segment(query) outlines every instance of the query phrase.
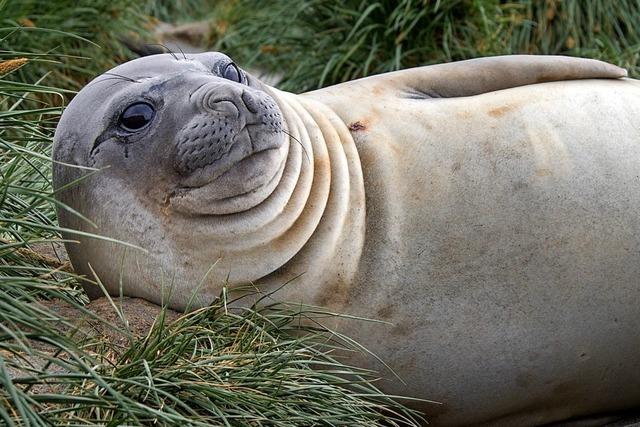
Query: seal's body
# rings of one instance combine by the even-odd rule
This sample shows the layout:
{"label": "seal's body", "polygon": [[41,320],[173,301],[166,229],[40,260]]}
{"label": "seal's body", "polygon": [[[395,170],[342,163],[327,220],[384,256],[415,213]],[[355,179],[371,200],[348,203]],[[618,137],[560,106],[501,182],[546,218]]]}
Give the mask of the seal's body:
{"label": "seal's body", "polygon": [[[222,282],[239,285],[251,281],[267,292],[295,278],[277,294],[280,299],[322,305],[336,312],[384,320],[386,324],[343,319],[335,326],[383,359],[406,383],[388,376],[383,391],[443,402],[443,406],[422,405],[434,424],[534,425],[628,408],[640,404],[639,352],[640,232],[640,86],[618,68],[594,61],[554,57],[498,57],[409,70],[363,79],[297,96],[266,87],[237,68],[224,55],[211,53],[176,59],[164,55],[132,61],[95,80],[78,94],[63,116],[56,135],[54,182],[58,188],[79,178],[84,172],[61,163],[95,167],[101,170],[60,193],[62,200],[96,224],[96,228],[73,213],[60,211],[62,226],[106,235],[145,248],[145,252],[86,237],[67,247],[76,270],[90,275],[94,269],[111,292],[136,296],[182,308],[204,305],[218,294]],[[363,355],[358,365],[382,369]]]}

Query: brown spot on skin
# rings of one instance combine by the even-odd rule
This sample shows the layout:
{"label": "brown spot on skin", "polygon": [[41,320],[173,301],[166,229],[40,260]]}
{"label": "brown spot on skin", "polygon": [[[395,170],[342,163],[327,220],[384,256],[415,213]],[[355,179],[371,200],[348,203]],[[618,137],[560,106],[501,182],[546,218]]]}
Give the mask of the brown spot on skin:
{"label": "brown spot on skin", "polygon": [[539,169],[535,171],[535,175],[540,177],[547,176],[551,176],[552,174],[551,170],[547,169]]}
{"label": "brown spot on skin", "polygon": [[406,336],[410,334],[411,332],[411,325],[405,322],[401,323],[395,324],[391,332],[392,335],[397,336]]}
{"label": "brown spot on skin", "polygon": [[313,160],[314,160],[314,168],[318,170],[323,170],[330,167],[329,164],[329,160],[327,156],[320,156],[316,155]]}
{"label": "brown spot on skin", "polygon": [[336,310],[340,310],[348,302],[350,291],[350,286],[339,278],[331,283],[327,283],[314,304],[319,306]]}
{"label": "brown spot on skin", "polygon": [[514,107],[509,105],[499,107],[489,110],[488,115],[495,118],[499,118],[503,116],[514,109]]}
{"label": "brown spot on skin", "polygon": [[348,125],[348,129],[352,132],[354,132],[363,131],[367,129],[365,124],[359,120]]}
{"label": "brown spot on skin", "polygon": [[383,320],[389,319],[393,313],[393,307],[390,305],[386,305],[377,311],[377,317]]}
{"label": "brown spot on skin", "polygon": [[392,151],[394,155],[399,155],[403,154],[403,150],[395,144],[391,143],[390,142],[388,146],[391,151]]}

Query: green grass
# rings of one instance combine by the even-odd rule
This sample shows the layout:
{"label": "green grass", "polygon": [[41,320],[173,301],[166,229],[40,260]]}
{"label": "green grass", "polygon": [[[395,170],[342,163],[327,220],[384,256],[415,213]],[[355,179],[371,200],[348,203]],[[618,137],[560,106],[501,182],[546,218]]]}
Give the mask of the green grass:
{"label": "green grass", "polygon": [[488,0],[411,0],[389,1],[341,0],[330,2],[319,0],[264,0],[258,9],[251,0],[237,0],[227,7],[218,9],[217,19],[225,23],[216,47],[231,54],[240,64],[253,66],[285,77],[279,87],[294,91],[305,91],[369,75],[415,66],[491,55],[516,53],[577,55],[603,59],[628,68],[632,76],[640,74],[640,34],[636,31],[640,26],[640,3],[633,0],[516,0],[510,1]]}
{"label": "green grass", "polygon": [[[4,365],[17,370],[22,366],[22,375],[13,378],[0,393],[0,401],[10,403],[4,411],[6,423],[30,418],[34,424],[73,425],[219,425],[288,426],[311,425],[341,426],[418,425],[418,415],[402,407],[373,387],[373,374],[343,364],[330,356],[331,352],[346,345],[357,351],[348,341],[321,327],[300,327],[299,320],[301,316],[307,320],[324,314],[281,304],[264,305],[242,309],[229,307],[222,297],[209,307],[191,313],[170,324],[166,322],[162,312],[147,337],[133,338],[124,346],[91,337],[88,341],[74,340],[92,352],[50,346],[49,352],[38,352],[38,356],[58,365],[59,369],[24,368],[24,362],[0,358],[0,375]],[[49,386],[47,393],[29,393],[28,387]]]}
{"label": "green grass", "polygon": [[220,2],[216,0],[148,0],[143,8],[144,13],[157,19],[165,22],[178,23],[195,20],[199,20],[211,12]]}
{"label": "green grass", "polygon": [[95,76],[123,61],[134,57],[121,42],[122,38],[150,37],[146,29],[149,24],[149,17],[143,12],[141,3],[127,0],[54,0],[29,0],[9,1],[5,0],[0,3],[0,17],[2,24],[0,31],[0,56],[4,58],[15,53],[33,60],[30,65],[13,77],[20,81],[33,82],[47,73],[51,73],[57,87],[78,89]]}

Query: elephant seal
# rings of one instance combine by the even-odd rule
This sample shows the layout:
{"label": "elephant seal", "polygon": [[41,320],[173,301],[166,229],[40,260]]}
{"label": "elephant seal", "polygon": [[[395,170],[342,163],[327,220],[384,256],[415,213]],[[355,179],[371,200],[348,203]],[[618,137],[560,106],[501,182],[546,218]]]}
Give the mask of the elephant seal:
{"label": "elephant seal", "polygon": [[[629,408],[640,404],[640,315],[640,87],[619,68],[594,60],[536,56],[493,57],[412,69],[369,77],[297,96],[263,85],[219,52],[180,56],[159,55],[133,60],[101,75],[81,90],[65,110],[55,135],[54,186],[68,208],[60,210],[60,223],[68,229],[100,234],[144,248],[144,252],[107,241],[69,233],[68,253],[77,271],[92,277],[94,270],[110,292],[166,303],[177,310],[205,305],[217,296],[222,286],[251,283],[267,293],[292,280],[276,295],[283,300],[321,305],[339,313],[384,320],[384,324],[338,318],[334,326],[385,360],[404,382],[389,376],[381,385],[384,392],[443,402],[441,406],[417,403],[434,425],[535,425]],[[350,361],[375,370],[382,366],[362,355]]]}

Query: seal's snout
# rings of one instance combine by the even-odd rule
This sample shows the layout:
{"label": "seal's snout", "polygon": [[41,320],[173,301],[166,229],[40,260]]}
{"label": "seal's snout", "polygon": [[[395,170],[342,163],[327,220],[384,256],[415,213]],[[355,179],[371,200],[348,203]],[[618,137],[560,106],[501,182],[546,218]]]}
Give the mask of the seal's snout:
{"label": "seal's snout", "polygon": [[242,120],[244,117],[239,111],[244,105],[240,100],[242,95],[242,91],[228,85],[223,85],[215,84],[206,85],[197,90],[195,94],[196,104],[199,110],[206,113],[222,113],[234,119],[238,119]]}
{"label": "seal's snout", "polygon": [[249,92],[245,90],[242,94],[242,100],[247,109],[252,113],[257,114],[258,112],[258,103],[254,96]]}
{"label": "seal's snout", "polygon": [[199,86],[187,98],[195,112],[176,134],[174,168],[179,176],[179,189],[192,189],[206,186],[219,194],[222,183],[233,174],[246,175],[242,185],[225,185],[225,197],[236,194],[244,194],[272,182],[273,176],[281,171],[284,141],[284,120],[279,108],[269,94],[262,90],[245,85],[226,82],[215,79]]}
{"label": "seal's snout", "polygon": [[235,136],[239,131],[239,126],[223,112],[217,111],[211,114],[200,114],[194,117],[177,134],[177,149],[175,167],[177,172],[183,175],[187,175],[199,169],[212,164],[223,157],[230,149]]}

